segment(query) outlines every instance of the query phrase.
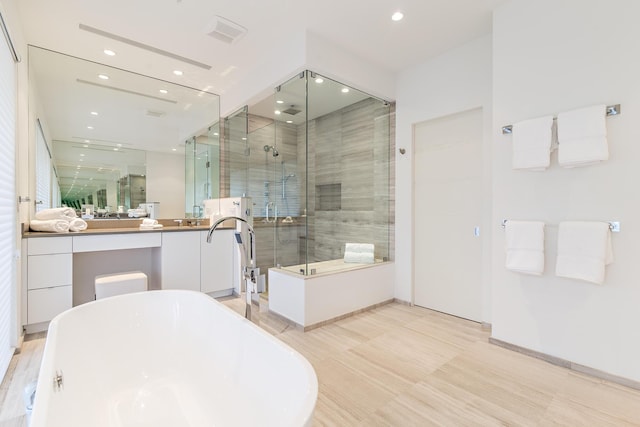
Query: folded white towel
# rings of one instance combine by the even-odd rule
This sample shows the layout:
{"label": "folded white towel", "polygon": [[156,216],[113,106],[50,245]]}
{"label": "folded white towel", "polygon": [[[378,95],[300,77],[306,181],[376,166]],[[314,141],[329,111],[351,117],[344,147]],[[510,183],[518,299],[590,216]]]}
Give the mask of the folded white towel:
{"label": "folded white towel", "polygon": [[593,164],[608,159],[609,155],[607,139],[606,118],[606,105],[596,105],[590,107],[559,113],[557,121],[559,146],[558,161],[561,166],[568,168]]}
{"label": "folded white towel", "polygon": [[362,263],[371,264],[375,262],[374,256],[375,248],[375,244],[359,243],[345,243],[344,263]]}
{"label": "folded white towel", "polygon": [[148,226],[158,225],[158,221],[154,219],[148,218],[144,218],[141,223],[141,225]]}
{"label": "folded white towel", "polygon": [[548,167],[550,163],[550,154],[552,150],[552,139],[553,116],[551,115],[523,121],[513,124],[512,152],[512,169],[525,169],[537,171],[541,171]]}
{"label": "folded white towel", "polygon": [[344,263],[353,263],[372,264],[375,262],[373,253],[365,253],[349,252],[345,252],[344,259]]}
{"label": "folded white towel", "polygon": [[88,225],[86,221],[80,218],[75,218],[70,221],[69,222],[69,231],[76,232],[82,231],[87,229]]}
{"label": "folded white towel", "polygon": [[35,213],[35,220],[52,220],[63,219],[70,220],[77,217],[75,210],[66,206],[61,208],[56,208],[44,209]]}
{"label": "folded white towel", "polygon": [[345,246],[345,252],[366,253],[374,253],[375,249],[375,245],[374,244],[362,243],[346,243]]}
{"label": "folded white towel", "polygon": [[128,217],[137,218],[141,217],[145,217],[148,215],[146,211],[143,209],[138,208],[134,209],[129,209],[128,212]]}
{"label": "folded white towel", "polygon": [[35,219],[30,221],[30,229],[34,231],[49,232],[65,233],[69,231],[69,222],[65,219],[59,219],[39,220]]}
{"label": "folded white towel", "polygon": [[535,275],[541,275],[544,270],[544,223],[537,221],[522,221],[508,220],[505,225],[505,240],[506,258],[505,267],[509,270],[520,273]]}
{"label": "folded white towel", "polygon": [[605,267],[613,261],[609,224],[605,222],[561,222],[559,226],[558,243],[558,251],[556,269],[556,276],[578,279],[598,284],[603,284],[605,275]]}
{"label": "folded white towel", "polygon": [[148,225],[140,224],[139,229],[142,230],[150,230],[162,228],[163,226],[162,224]]}

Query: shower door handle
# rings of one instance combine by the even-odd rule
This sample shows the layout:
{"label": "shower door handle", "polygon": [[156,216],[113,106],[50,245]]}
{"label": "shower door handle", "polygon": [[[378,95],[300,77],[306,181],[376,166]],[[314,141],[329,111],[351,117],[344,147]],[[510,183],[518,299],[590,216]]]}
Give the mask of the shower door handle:
{"label": "shower door handle", "polygon": [[266,206],[264,207],[266,208],[265,215],[265,222],[270,223],[268,222],[273,222],[269,220],[269,218],[270,206],[274,204],[274,202],[267,202]]}

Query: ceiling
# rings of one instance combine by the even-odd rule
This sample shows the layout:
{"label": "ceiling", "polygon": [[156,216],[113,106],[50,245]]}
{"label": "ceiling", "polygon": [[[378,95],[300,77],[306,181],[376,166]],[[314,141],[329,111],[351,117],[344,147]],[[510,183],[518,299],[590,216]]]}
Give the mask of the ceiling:
{"label": "ceiling", "polygon": [[[28,43],[161,79],[224,95],[239,85],[260,66],[278,61],[279,56],[287,54],[278,48],[293,39],[305,37],[306,32],[311,32],[384,69],[397,72],[480,36],[491,32],[491,11],[505,0],[324,0],[320,2],[305,0],[132,0],[19,0],[17,4],[20,12],[23,32]],[[227,44],[207,35],[217,15],[247,28],[247,33],[235,43]],[[395,10],[404,11],[405,19],[395,23],[389,18]],[[107,47],[118,54],[109,58],[102,53]],[[171,72],[178,68],[185,73],[178,78]],[[194,61],[211,68],[207,69],[184,60]]]}

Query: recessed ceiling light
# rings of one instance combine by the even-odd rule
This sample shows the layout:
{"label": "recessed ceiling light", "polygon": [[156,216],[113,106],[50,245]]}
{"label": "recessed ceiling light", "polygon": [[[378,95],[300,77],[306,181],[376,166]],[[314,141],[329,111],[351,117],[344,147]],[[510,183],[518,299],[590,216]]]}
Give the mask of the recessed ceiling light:
{"label": "recessed ceiling light", "polygon": [[344,88],[341,89],[342,94],[343,93],[347,93],[349,92],[349,88],[344,87]]}
{"label": "recessed ceiling light", "polygon": [[177,151],[177,148],[172,148],[172,151]]}
{"label": "recessed ceiling light", "polygon": [[287,119],[286,123],[290,124],[294,122],[292,120],[288,120]]}
{"label": "recessed ceiling light", "polygon": [[84,148],[88,148],[90,146],[86,144],[83,145]]}
{"label": "recessed ceiling light", "polygon": [[276,110],[273,112],[277,115],[280,115],[282,113],[278,110]]}
{"label": "recessed ceiling light", "polygon": [[104,74],[99,74],[98,76],[100,79],[107,80],[109,79],[109,76]]}
{"label": "recessed ceiling light", "polygon": [[183,72],[179,70],[174,70],[173,73],[177,76],[182,76],[183,74]]}
{"label": "recessed ceiling light", "polygon": [[85,139],[84,141],[85,143],[89,143],[91,141],[89,139]]}
{"label": "recessed ceiling light", "polygon": [[219,136],[219,134],[220,133],[216,132],[212,135],[217,136]]}
{"label": "recessed ceiling light", "polygon": [[276,100],[276,103],[278,104],[282,104],[285,102],[281,100]]}
{"label": "recessed ceiling light", "polygon": [[113,148],[113,151],[118,151],[118,148]]}
{"label": "recessed ceiling light", "polygon": [[83,162],[85,160],[83,159],[79,159],[80,162]]}
{"label": "recessed ceiling light", "polygon": [[242,137],[242,140],[245,141],[248,139],[246,137]]}
{"label": "recessed ceiling light", "polygon": [[122,145],[123,144],[119,143],[118,142],[117,147],[122,147]]}
{"label": "recessed ceiling light", "polygon": [[315,82],[319,84],[323,83],[324,80],[321,78],[319,77],[315,79]]}
{"label": "recessed ceiling light", "polygon": [[81,153],[80,156],[83,157],[86,155],[83,153]]}
{"label": "recessed ceiling light", "polygon": [[95,128],[92,126],[87,126],[87,129],[92,130]]}
{"label": "recessed ceiling light", "polygon": [[160,89],[159,92],[163,94],[168,94],[168,90],[164,89]]}
{"label": "recessed ceiling light", "polygon": [[398,11],[394,13],[391,18],[394,21],[399,21],[403,19],[404,15],[402,12]]}
{"label": "recessed ceiling light", "polygon": [[107,49],[106,49],[102,52],[105,52],[103,53],[109,56],[115,56],[116,54],[113,50]]}
{"label": "recessed ceiling light", "polygon": [[98,112],[93,111],[91,112],[89,113],[94,116],[98,116]]}

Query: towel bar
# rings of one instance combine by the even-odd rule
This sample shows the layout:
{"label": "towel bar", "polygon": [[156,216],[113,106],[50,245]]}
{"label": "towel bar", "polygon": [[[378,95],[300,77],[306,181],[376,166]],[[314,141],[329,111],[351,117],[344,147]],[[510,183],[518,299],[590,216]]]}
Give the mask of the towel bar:
{"label": "towel bar", "polygon": [[[611,232],[616,232],[616,233],[620,232],[620,222],[618,221],[606,221],[609,225],[609,230],[610,228]],[[501,228],[505,228],[508,221],[507,219],[503,219],[501,223]]]}
{"label": "towel bar", "polygon": [[[619,115],[621,112],[621,105],[619,104],[614,104],[616,105],[611,105],[606,107],[606,116],[612,116]],[[511,125],[506,125],[501,128],[503,134],[512,134],[513,130],[513,126]],[[556,120],[555,116],[554,118],[554,122]]]}

